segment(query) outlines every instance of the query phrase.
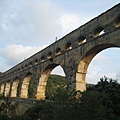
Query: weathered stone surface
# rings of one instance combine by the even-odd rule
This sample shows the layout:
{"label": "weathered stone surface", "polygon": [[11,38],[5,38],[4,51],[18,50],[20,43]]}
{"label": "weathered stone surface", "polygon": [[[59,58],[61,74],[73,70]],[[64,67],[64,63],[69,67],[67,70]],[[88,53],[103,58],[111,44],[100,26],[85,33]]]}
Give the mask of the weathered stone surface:
{"label": "weathered stone surface", "polygon": [[45,97],[45,93],[47,82],[49,75],[54,68],[60,65],[63,69],[66,75],[67,87],[72,90],[74,89],[82,91],[86,90],[86,80],[85,80],[87,72],[87,69],[92,59],[101,51],[107,48],[112,47],[120,47],[120,4],[118,4],[104,13],[93,19],[87,23],[83,25],[77,29],[73,31],[54,43],[27,59],[12,68],[5,72],[4,73],[0,79],[1,93],[4,92],[6,97],[8,94],[9,96],[14,97],[18,96],[23,98],[27,98],[28,96],[28,87],[31,76],[34,80],[34,85],[33,98],[42,99],[46,98]]}

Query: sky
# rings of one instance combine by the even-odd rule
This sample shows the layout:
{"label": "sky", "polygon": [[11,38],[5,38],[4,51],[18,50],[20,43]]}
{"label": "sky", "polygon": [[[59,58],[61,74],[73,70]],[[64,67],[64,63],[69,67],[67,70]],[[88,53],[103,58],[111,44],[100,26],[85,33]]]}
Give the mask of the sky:
{"label": "sky", "polygon": [[[119,0],[19,0],[0,0],[0,71],[3,72],[9,69],[25,59],[31,56],[35,53],[46,47],[54,42],[56,37],[59,39],[64,36],[68,33],[79,27],[87,22],[97,16],[119,3]],[[118,64],[120,60],[120,48],[109,48],[99,53],[92,61],[89,66],[86,79],[88,83],[97,83],[101,77],[106,76],[110,78],[117,79],[120,83],[120,65]],[[59,74],[63,75],[63,71],[58,67],[51,73]]]}

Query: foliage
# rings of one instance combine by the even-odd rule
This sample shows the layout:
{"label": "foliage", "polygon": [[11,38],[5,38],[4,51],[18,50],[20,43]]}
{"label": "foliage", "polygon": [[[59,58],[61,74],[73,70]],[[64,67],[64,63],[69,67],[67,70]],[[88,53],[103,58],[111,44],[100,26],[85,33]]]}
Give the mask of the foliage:
{"label": "foliage", "polygon": [[[63,78],[58,77],[60,76],[51,75],[51,77],[48,81],[53,85],[49,85],[49,87],[52,87],[52,89],[48,88],[46,89],[51,92],[49,93],[47,93],[49,100],[48,99],[39,101],[36,104],[36,105],[29,109],[24,115],[24,117],[18,116],[13,116],[12,120],[39,120],[37,119],[44,120],[120,120],[120,84],[115,80],[110,79],[106,77],[101,78],[99,82],[95,85],[90,85],[87,90],[81,93],[80,91],[70,91],[65,88],[66,82],[65,84],[65,80],[62,81]],[[58,84],[57,81],[55,79],[56,76],[58,80]],[[1,116],[0,114],[0,117],[7,117],[5,116]],[[58,85],[61,84],[63,85]],[[52,91],[53,89],[53,93]]]}
{"label": "foliage", "polygon": [[119,120],[120,118],[120,84],[115,80],[110,79],[106,77],[102,77],[104,78],[101,78],[97,85],[91,86],[92,87],[89,86],[88,90],[82,93],[79,91],[71,91],[67,90],[63,87],[59,87],[55,90],[54,94],[55,93],[51,99],[52,100],[45,100],[41,101],[38,103],[32,108],[31,107],[31,111],[30,115],[31,115],[30,119],[33,118],[37,119],[39,118],[42,120],[68,120],[66,119],[73,120]]}
{"label": "foliage", "polygon": [[49,100],[53,98],[56,93],[57,93],[59,88],[64,89],[65,89],[66,84],[65,77],[64,76],[56,75],[50,75],[48,79],[47,85],[46,88],[46,99],[50,99]]}
{"label": "foliage", "polygon": [[[9,99],[9,96],[6,96],[5,98],[4,94],[5,93],[1,94],[0,95],[0,99],[2,103],[0,106],[0,120],[24,120],[23,117],[24,116],[20,116],[14,114],[17,113],[15,111],[15,107],[12,105],[10,105],[12,101]],[[11,115],[10,116],[9,111],[11,111]]]}
{"label": "foliage", "polygon": [[98,84],[88,90],[92,91],[96,91],[102,94],[102,104],[106,107],[107,111],[107,118],[109,118],[109,120],[119,120],[120,118],[120,84],[116,81],[118,80],[113,80],[104,76],[104,78],[103,76],[100,80],[100,82],[98,82]]}
{"label": "foliage", "polygon": [[31,77],[30,80],[28,88],[28,98],[32,98],[33,97],[33,93],[34,81],[33,77]]}

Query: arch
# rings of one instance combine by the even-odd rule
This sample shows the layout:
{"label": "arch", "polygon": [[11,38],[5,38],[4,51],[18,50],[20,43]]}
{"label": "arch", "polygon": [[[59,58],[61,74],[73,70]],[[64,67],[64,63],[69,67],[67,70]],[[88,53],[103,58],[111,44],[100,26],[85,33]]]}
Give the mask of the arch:
{"label": "arch", "polygon": [[112,47],[119,47],[113,44],[102,44],[97,46],[96,46],[86,53],[82,59],[81,59],[79,64],[78,67],[76,74],[76,90],[78,90],[82,91],[86,90],[86,75],[88,67],[92,59],[100,52],[105,49]]}
{"label": "arch", "polygon": [[38,59],[35,59],[35,65],[39,64],[38,63]]}
{"label": "arch", "polygon": [[97,37],[105,33],[105,31],[103,27],[97,27],[94,32],[94,37]]}
{"label": "arch", "polygon": [[1,87],[0,93],[3,94],[4,92],[4,84],[2,84]]}
{"label": "arch", "polygon": [[24,70],[23,65],[21,68],[21,71]]}
{"label": "arch", "polygon": [[58,46],[56,49],[56,55],[60,54],[61,52],[61,50]]}
{"label": "arch", "polygon": [[19,67],[18,69],[18,73],[20,71]]}
{"label": "arch", "polygon": [[116,47],[111,47],[109,48],[108,48],[104,50],[103,50],[94,57],[90,63],[88,67],[88,68],[87,72],[88,71],[86,75],[86,82],[92,84],[97,84],[98,80],[102,77],[105,76],[113,79],[117,79],[119,83],[120,76],[119,78],[120,72],[119,74],[120,66],[119,68],[120,54],[120,48]]}
{"label": "arch", "polygon": [[47,66],[43,71],[39,80],[39,83],[37,89],[36,99],[45,99],[45,92],[48,78],[51,72],[55,67],[59,66],[59,64],[51,64]]}
{"label": "arch", "polygon": [[5,96],[9,96],[10,86],[10,82],[7,82],[5,88]]}
{"label": "arch", "polygon": [[116,27],[120,27],[120,15],[118,18],[117,16],[116,23]]}
{"label": "arch", "polygon": [[47,57],[48,59],[52,57],[52,52],[49,52],[47,55]]}
{"label": "arch", "polygon": [[65,48],[67,50],[72,49],[72,45],[71,42],[67,42]]}
{"label": "arch", "polygon": [[41,58],[41,62],[43,62],[45,59],[43,55]]}
{"label": "arch", "polygon": [[21,89],[21,98],[28,98],[28,88],[29,84],[32,74],[31,73],[27,73],[23,80],[22,86]]}
{"label": "arch", "polygon": [[16,78],[15,79],[13,82],[11,92],[11,97],[17,97],[17,92],[19,80],[20,79]]}
{"label": "arch", "polygon": [[32,67],[32,62],[30,62],[29,65],[29,67]]}
{"label": "arch", "polygon": [[78,42],[79,45],[85,42],[86,42],[86,37],[84,36],[80,36],[77,42]]}
{"label": "arch", "polygon": [[25,69],[27,69],[27,64],[25,64]]}

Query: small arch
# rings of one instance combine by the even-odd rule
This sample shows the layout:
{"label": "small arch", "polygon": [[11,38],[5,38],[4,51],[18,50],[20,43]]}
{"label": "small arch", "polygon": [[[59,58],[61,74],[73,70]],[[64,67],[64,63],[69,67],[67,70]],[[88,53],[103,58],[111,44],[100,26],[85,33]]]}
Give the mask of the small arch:
{"label": "small arch", "polygon": [[86,42],[86,37],[84,36],[80,36],[77,42],[78,42],[79,45]]}
{"label": "small arch", "polygon": [[30,62],[29,65],[29,67],[32,67],[32,62]]}
{"label": "small arch", "polygon": [[7,82],[5,88],[5,96],[9,96],[10,86],[10,82]]}
{"label": "small arch", "polygon": [[17,70],[15,70],[15,73],[17,73]]}
{"label": "small arch", "polygon": [[11,96],[12,97],[17,97],[17,91],[19,80],[18,78],[15,78],[12,85]]}
{"label": "small arch", "polygon": [[67,42],[65,48],[67,50],[68,50],[72,49],[72,45],[71,42]]}
{"label": "small arch", "polygon": [[35,65],[38,64],[38,59],[35,59]]}
{"label": "small arch", "polygon": [[24,69],[22,65],[21,70],[23,70]]}
{"label": "small arch", "polygon": [[52,56],[52,52],[49,52],[47,56],[47,58],[51,58]]}
{"label": "small arch", "polygon": [[43,62],[45,59],[43,55],[41,58],[41,62]]}
{"label": "small arch", "polygon": [[32,74],[31,73],[27,73],[23,80],[22,86],[21,89],[21,98],[28,98],[28,88],[29,84]]}
{"label": "small arch", "polygon": [[19,67],[18,69],[18,73],[20,71]]}
{"label": "small arch", "polygon": [[56,55],[61,54],[61,50],[58,46],[58,48],[56,48]]}
{"label": "small arch", "polygon": [[116,20],[116,27],[120,27],[120,15]]}
{"label": "small arch", "polygon": [[25,66],[25,69],[27,69],[27,63]]}
{"label": "small arch", "polygon": [[94,33],[94,37],[97,37],[105,33],[105,31],[103,27],[99,27],[95,29]]}

